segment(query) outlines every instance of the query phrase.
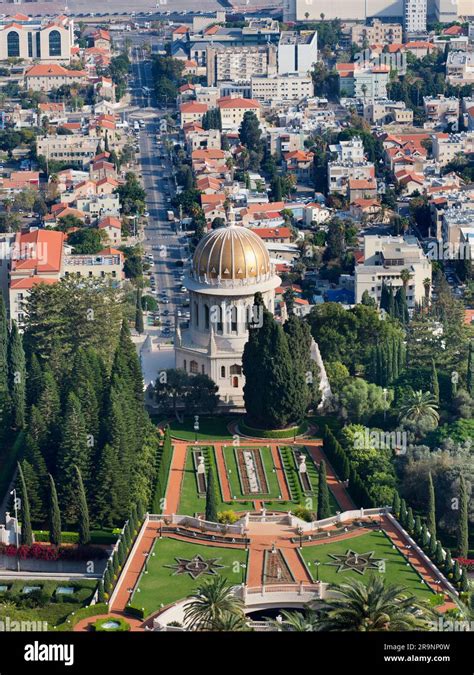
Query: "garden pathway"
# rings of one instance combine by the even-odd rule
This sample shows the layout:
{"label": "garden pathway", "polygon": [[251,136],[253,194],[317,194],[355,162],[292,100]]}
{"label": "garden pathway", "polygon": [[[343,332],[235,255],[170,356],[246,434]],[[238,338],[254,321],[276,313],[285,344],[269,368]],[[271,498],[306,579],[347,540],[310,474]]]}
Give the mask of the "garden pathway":
{"label": "garden pathway", "polygon": [[228,502],[232,500],[232,495],[230,487],[229,479],[227,474],[223,448],[225,444],[215,443],[214,446],[218,472],[218,476],[222,491],[223,501]]}
{"label": "garden pathway", "polygon": [[167,490],[166,495],[166,504],[164,512],[168,514],[178,513],[182,481],[185,472],[187,448],[190,443],[184,442],[177,442],[176,439],[173,443],[173,455],[171,464]]}
{"label": "garden pathway", "polygon": [[350,497],[344,485],[339,479],[335,471],[323,451],[321,441],[304,442],[313,460],[319,465],[320,461],[324,460],[326,464],[327,476],[327,484],[337,501],[342,511],[351,510],[357,508]]}
{"label": "garden pathway", "polygon": [[280,493],[283,500],[287,501],[291,501],[291,497],[286,480],[283,466],[280,455],[278,451],[278,444],[270,444],[274,465],[276,469],[276,473],[280,488]]}

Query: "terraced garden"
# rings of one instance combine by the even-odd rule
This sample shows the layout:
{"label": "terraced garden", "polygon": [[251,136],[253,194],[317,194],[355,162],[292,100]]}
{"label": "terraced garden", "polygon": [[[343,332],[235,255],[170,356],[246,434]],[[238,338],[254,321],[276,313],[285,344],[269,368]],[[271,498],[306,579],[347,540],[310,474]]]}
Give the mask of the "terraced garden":
{"label": "terraced garden", "polygon": [[[281,498],[281,491],[270,447],[254,448],[237,447],[225,446],[223,450],[229,484],[232,495],[235,499],[247,499],[250,497],[253,499],[277,499]],[[266,489],[260,492],[251,492],[246,473],[246,468],[243,462],[243,452],[251,450],[257,459],[258,464],[260,471],[260,486]]]}

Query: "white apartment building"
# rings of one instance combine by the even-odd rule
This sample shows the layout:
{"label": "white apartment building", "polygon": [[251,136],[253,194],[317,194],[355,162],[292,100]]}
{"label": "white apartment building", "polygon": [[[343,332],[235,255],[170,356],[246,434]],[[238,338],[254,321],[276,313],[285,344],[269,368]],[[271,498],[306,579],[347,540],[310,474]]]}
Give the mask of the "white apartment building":
{"label": "white apartment building", "polygon": [[284,75],[293,74],[306,75],[311,71],[318,58],[318,52],[317,31],[303,31],[299,33],[292,31],[281,31],[280,40],[278,46],[278,75]]}
{"label": "white apartment building", "polygon": [[454,160],[457,155],[464,154],[474,153],[474,131],[455,134],[442,133],[434,134],[432,138],[433,142],[432,150],[434,161],[443,166]]}
{"label": "white apartment building", "polygon": [[356,303],[360,303],[365,291],[379,303],[383,284],[390,286],[395,290],[404,285],[400,275],[403,270],[408,269],[411,275],[407,285],[406,292],[408,308],[413,309],[416,303],[420,303],[425,295],[424,280],[432,275],[431,263],[423,251],[417,239],[411,236],[401,237],[373,235],[364,237],[364,262],[355,267],[355,287]]}
{"label": "white apartment building", "polygon": [[474,223],[474,208],[469,209],[455,208],[447,208],[443,214],[442,231],[442,236],[443,242],[455,247],[459,245],[461,238],[461,230],[464,228],[473,227]]}
{"label": "white apartment building", "polygon": [[277,60],[276,45],[240,46],[222,47],[224,46],[207,47],[207,85],[214,86],[219,82],[249,82],[253,76],[268,76],[277,72]]}
{"label": "white apartment building", "polygon": [[328,163],[328,188],[330,193],[334,193],[347,194],[349,186],[349,181],[365,181],[373,183],[375,176],[375,168],[373,163],[364,161],[359,162],[349,161],[343,161],[337,160]]}
{"label": "white apartment building", "polygon": [[365,156],[363,142],[360,137],[355,137],[347,141],[340,141],[339,143],[331,145],[329,147],[331,153],[337,153],[337,159],[343,162],[350,161],[357,162],[361,162],[365,160]]}
{"label": "white apartment building", "polygon": [[[404,0],[336,0],[329,4],[324,0],[283,0],[283,11],[284,21],[319,21],[322,12],[326,20],[337,19],[343,20],[366,21],[370,18],[393,20],[404,17]],[[448,23],[459,18],[473,15],[472,0],[428,0],[427,7],[429,16],[433,15],[439,22]]]}
{"label": "white apartment building", "polygon": [[427,0],[404,0],[404,29],[406,36],[414,36],[426,34],[427,28]]}
{"label": "white apartment building", "polygon": [[450,83],[456,85],[470,84],[474,83],[474,52],[454,51],[449,51],[446,63],[446,71],[447,77]]}
{"label": "white apartment building", "polygon": [[353,97],[365,100],[383,98],[387,98],[387,87],[389,80],[390,68],[386,65],[366,68],[362,67],[355,63],[349,64],[337,64],[336,67],[339,77],[339,92],[341,97]]}
{"label": "white apartment building", "polygon": [[264,102],[279,102],[295,100],[300,100],[314,96],[314,85],[311,77],[305,76],[274,76],[272,77],[253,77],[251,80],[251,98]]}
{"label": "white apartment building", "polygon": [[393,101],[386,99],[379,99],[372,101],[368,101],[364,103],[364,110],[363,114],[365,119],[371,124],[382,125],[393,123],[400,124],[413,124],[413,110],[407,108],[404,101]]}

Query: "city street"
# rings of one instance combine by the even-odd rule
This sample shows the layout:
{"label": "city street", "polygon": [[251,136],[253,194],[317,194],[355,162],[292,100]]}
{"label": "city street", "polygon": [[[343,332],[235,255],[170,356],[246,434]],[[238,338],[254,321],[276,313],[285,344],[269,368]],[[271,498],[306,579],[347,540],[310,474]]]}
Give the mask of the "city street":
{"label": "city street", "polygon": [[[164,141],[168,139],[167,134],[160,133],[159,119],[162,112],[153,107],[153,96],[144,96],[143,87],[153,88],[151,69],[151,62],[144,60],[146,55],[141,47],[133,47],[132,52],[133,70],[132,87],[132,103],[140,108],[129,116],[131,121],[138,120],[144,123],[139,133],[140,163],[142,180],[146,193],[147,223],[144,229],[144,243],[145,254],[153,256],[152,273],[153,282],[150,291],[159,301],[162,325],[157,336],[160,341],[169,341],[174,332],[174,320],[178,309],[184,313],[186,309],[181,308],[186,294],[180,291],[184,269],[178,262],[187,256],[187,251],[175,230],[175,224],[167,219],[167,211],[171,209],[171,199],[175,192],[172,164],[169,158]],[[166,327],[163,322],[169,322],[168,328],[169,333],[165,334]],[[165,296],[169,303],[162,302]]]}

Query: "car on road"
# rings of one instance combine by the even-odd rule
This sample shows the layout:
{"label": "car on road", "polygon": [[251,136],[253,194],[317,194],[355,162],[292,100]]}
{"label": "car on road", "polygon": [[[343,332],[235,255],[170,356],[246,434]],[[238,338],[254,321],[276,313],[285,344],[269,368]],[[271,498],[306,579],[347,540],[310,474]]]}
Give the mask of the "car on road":
{"label": "car on road", "polygon": [[170,314],[169,310],[166,309],[162,311],[162,313],[164,316],[168,316]]}
{"label": "car on road", "polygon": [[186,287],[183,284],[180,288],[180,292],[183,293],[187,291]]}

